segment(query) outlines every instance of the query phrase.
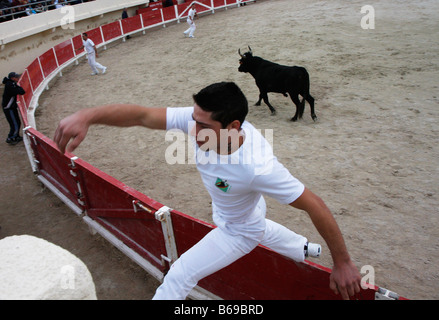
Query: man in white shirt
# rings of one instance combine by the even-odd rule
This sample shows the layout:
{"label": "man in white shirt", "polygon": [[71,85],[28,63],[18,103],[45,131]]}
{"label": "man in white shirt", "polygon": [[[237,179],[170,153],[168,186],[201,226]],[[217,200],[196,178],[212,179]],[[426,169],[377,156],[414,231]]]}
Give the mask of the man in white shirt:
{"label": "man in white shirt", "polygon": [[350,258],[341,233],[335,220],[324,202],[290,174],[288,170],[274,156],[270,145],[252,125],[245,120],[248,110],[247,100],[237,85],[228,81],[209,85],[193,96],[195,103],[193,107],[181,108],[148,108],[137,105],[116,104],[81,110],[61,121],[55,133],[54,139],[61,152],[72,152],[85,137],[90,124],[102,124],[120,126],[142,126],[152,129],[173,130],[177,129],[189,134],[195,146],[196,154],[196,163],[204,184],[212,199],[213,219],[217,226],[195,245],[176,260],[165,277],[162,285],[157,289],[154,299],[184,299],[199,280],[225,267],[253,250],[258,244],[262,244],[277,252],[297,261],[303,261],[309,252],[308,246],[318,250],[311,256],[319,256],[318,245],[308,243],[306,238],[264,217],[266,209],[263,194],[272,197],[276,200],[307,212],[316,228],[325,240],[331,253],[334,264],[330,279],[330,288],[346,299],[360,291],[360,274]]}
{"label": "man in white shirt", "polygon": [[196,28],[196,26],[194,20],[194,19],[197,14],[195,7],[195,3],[192,3],[191,8],[188,13],[187,22],[189,24],[189,28],[185,31],[184,32],[184,36],[185,36],[189,35],[189,38],[194,38],[194,35],[193,35]]}
{"label": "man in white shirt", "polygon": [[87,33],[83,33],[82,36],[83,42],[83,46],[82,46],[76,50],[82,50],[84,47],[86,52],[88,62],[92,70],[92,74],[90,75],[97,75],[98,73],[98,68],[102,70],[102,74],[106,74],[107,67],[104,66],[97,62],[96,59],[98,55],[94,42],[90,39],[88,37]]}

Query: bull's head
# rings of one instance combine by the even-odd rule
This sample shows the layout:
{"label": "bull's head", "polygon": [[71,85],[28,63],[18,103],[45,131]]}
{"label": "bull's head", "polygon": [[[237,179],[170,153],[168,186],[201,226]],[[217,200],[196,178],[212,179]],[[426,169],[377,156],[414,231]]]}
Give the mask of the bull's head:
{"label": "bull's head", "polygon": [[238,71],[241,72],[249,72],[249,61],[253,56],[252,50],[248,45],[249,51],[243,54],[242,55],[239,48],[238,51],[238,52],[241,58],[239,61],[240,67],[239,65]]}

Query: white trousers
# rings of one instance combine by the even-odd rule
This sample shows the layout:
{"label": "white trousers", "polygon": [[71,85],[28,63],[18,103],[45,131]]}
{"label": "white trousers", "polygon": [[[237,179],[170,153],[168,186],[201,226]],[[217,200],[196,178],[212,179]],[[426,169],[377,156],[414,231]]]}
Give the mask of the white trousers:
{"label": "white trousers", "polygon": [[[271,220],[265,219],[265,231],[249,237],[242,235],[231,234],[218,227],[214,229],[195,245],[179,257],[171,267],[162,284],[157,290],[153,299],[156,300],[183,300],[197,284],[199,280],[229,265],[250,252],[259,244],[261,244],[275,251],[296,261],[302,262],[305,258],[304,249],[307,239],[304,237]],[[264,216],[265,218],[265,201],[264,203]]]}
{"label": "white trousers", "polygon": [[188,19],[187,22],[189,24],[189,28],[185,31],[184,30],[184,34],[189,35],[189,37],[193,37],[194,31],[196,30],[196,26],[194,22]]}
{"label": "white trousers", "polygon": [[97,74],[98,72],[97,68],[101,69],[102,71],[106,68],[96,61],[96,58],[95,53],[90,53],[92,54],[87,54],[87,56],[88,62],[93,72],[93,73]]}

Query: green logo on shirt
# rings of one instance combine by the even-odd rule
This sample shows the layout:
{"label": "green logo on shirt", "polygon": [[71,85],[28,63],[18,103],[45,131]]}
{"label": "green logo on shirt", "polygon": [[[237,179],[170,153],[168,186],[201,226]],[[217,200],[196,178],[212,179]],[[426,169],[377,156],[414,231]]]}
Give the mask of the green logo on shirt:
{"label": "green logo on shirt", "polygon": [[230,188],[230,186],[227,182],[227,180],[224,180],[220,178],[217,178],[216,183],[215,181],[215,186],[219,188],[220,190],[224,192],[228,192]]}

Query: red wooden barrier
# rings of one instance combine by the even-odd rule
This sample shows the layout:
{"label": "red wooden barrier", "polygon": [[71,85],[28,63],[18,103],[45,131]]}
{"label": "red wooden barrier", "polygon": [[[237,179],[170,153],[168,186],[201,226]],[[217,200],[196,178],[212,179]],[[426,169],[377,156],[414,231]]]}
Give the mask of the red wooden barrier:
{"label": "red wooden barrier", "polygon": [[[79,208],[86,211],[87,215],[102,226],[162,272],[167,271],[168,265],[162,262],[161,255],[167,255],[160,221],[156,220],[153,213],[162,207],[163,205],[129,187],[80,159],[72,161],[69,157],[62,155],[51,140],[32,128],[28,128],[27,133],[30,137],[30,144],[38,164],[38,174],[48,181],[64,196]],[[151,208],[151,213],[139,209],[135,211],[133,201],[139,201],[146,207]]]}
{"label": "red wooden barrier", "polygon": [[224,7],[225,5],[225,0],[213,0],[214,8]]}
{"label": "red wooden barrier", "polygon": [[106,42],[114,38],[121,36],[122,34],[121,26],[119,21],[117,21],[101,26],[104,40]]}
{"label": "red wooden barrier", "polygon": [[176,19],[175,9],[174,6],[170,6],[162,9],[163,15],[163,20],[166,21],[171,21],[175,19]]}
{"label": "red wooden barrier", "polygon": [[37,57],[27,68],[27,72],[28,70],[31,85],[34,90],[39,86],[44,79],[44,78],[40,65],[38,58]]}
{"label": "red wooden barrier", "polygon": [[55,56],[53,48],[51,48],[39,57],[44,77],[48,76],[54,71],[58,68],[58,66],[56,62]]}
{"label": "red wooden barrier", "polygon": [[189,9],[186,10],[186,9],[190,4],[190,2],[186,2],[181,4],[180,3],[177,7],[177,10],[178,14],[180,17],[181,19],[181,16],[179,15],[181,15],[184,10],[185,12],[184,14],[183,17],[187,17]]}
{"label": "red wooden barrier", "polygon": [[[25,91],[25,94],[21,96],[17,96],[21,98],[22,99],[18,101],[21,101],[23,104],[22,108],[23,107],[26,111],[26,113],[29,108],[30,103],[33,96],[32,85],[31,87],[30,81],[29,74],[26,70],[22,75],[20,79],[19,84]],[[27,123],[27,117],[26,117],[22,115],[23,120],[26,120]]]}
{"label": "red wooden barrier", "polygon": [[97,46],[105,41],[103,40],[100,28],[96,28],[91,30],[90,30],[86,32],[88,36],[88,38],[92,40],[96,46]]}
{"label": "red wooden barrier", "polygon": [[161,12],[160,10],[157,10],[153,11],[141,14],[141,18],[143,19],[143,23],[144,27],[153,25],[158,24],[162,22]]}
{"label": "red wooden barrier", "polygon": [[[17,95],[17,102],[20,114],[26,114],[27,112],[27,108],[25,102],[24,97],[19,95],[18,97]],[[23,124],[22,124],[24,128],[29,126],[28,120],[27,117],[22,117],[22,120]]]}
{"label": "red wooden barrier", "polygon": [[155,10],[160,10],[162,8],[162,4],[159,0],[159,2],[153,2],[155,3],[150,2],[148,7],[144,8],[139,8],[141,9],[136,10],[136,15],[148,12]]}
{"label": "red wooden barrier", "polygon": [[72,44],[70,39],[69,39],[55,46],[54,48],[56,56],[59,66],[63,65],[65,63],[71,59],[74,58],[75,54],[74,55]]}
{"label": "red wooden barrier", "polygon": [[32,90],[26,91],[25,87],[31,87],[31,85],[26,85],[26,81],[30,82],[29,74],[26,68],[25,70],[21,77],[18,83],[26,92],[26,94],[25,92],[26,97],[23,95],[18,95],[17,97],[17,101],[18,109],[21,115],[22,120],[22,124],[24,128],[29,126],[27,115],[28,106],[26,102],[26,98],[30,101],[33,95]]}
{"label": "red wooden barrier", "polygon": [[[258,246],[255,250],[227,267],[201,280],[198,285],[226,300],[243,299],[274,300],[297,299],[340,299],[340,295],[336,295],[329,289],[329,277],[330,269],[325,268],[309,262],[299,263],[278,254],[262,246]],[[214,227],[211,225],[178,212],[174,211],[172,215],[172,222],[179,255],[183,253],[195,244]],[[362,293],[355,298],[362,299],[374,299],[375,289],[362,290]]]}
{"label": "red wooden barrier", "polygon": [[197,0],[198,3],[202,3],[206,5],[207,6],[203,6],[198,4],[195,5],[195,8],[198,14],[201,13],[212,10],[211,9],[211,1],[209,0]]}
{"label": "red wooden barrier", "polygon": [[[165,272],[169,265],[162,263],[161,255],[167,256],[161,224],[154,216],[154,212],[164,206],[139,192],[125,185],[119,181],[97,169],[79,158],[75,164],[84,198],[87,215],[100,224],[137,253],[152,264],[161,271]],[[151,210],[151,212],[147,212],[141,209],[135,210],[135,205],[133,202],[140,201],[141,204]]]}
{"label": "red wooden barrier", "polygon": [[139,30],[142,28],[141,16],[139,15],[124,19],[121,21],[122,23],[123,34],[126,34],[134,31]]}
{"label": "red wooden barrier", "polygon": [[76,55],[80,53],[80,52],[75,50],[79,49],[83,44],[82,35],[78,35],[74,37],[73,36],[72,41],[75,54]]}
{"label": "red wooden barrier", "polygon": [[77,199],[78,187],[76,182],[70,173],[71,165],[71,161],[64,155],[60,154],[53,141],[34,129],[30,128],[27,132],[31,135],[30,143],[36,160],[38,161],[38,173],[53,185],[67,198],[72,202],[79,206]]}

